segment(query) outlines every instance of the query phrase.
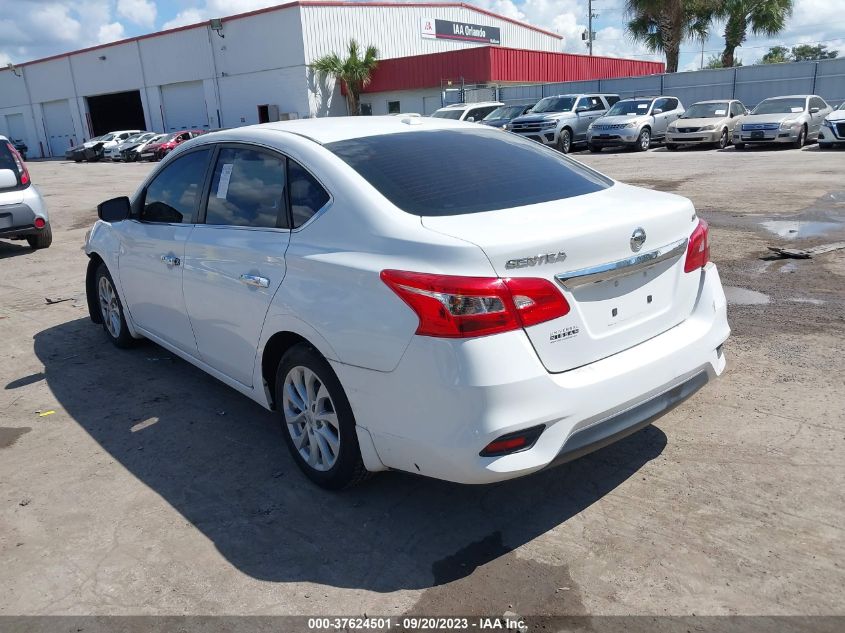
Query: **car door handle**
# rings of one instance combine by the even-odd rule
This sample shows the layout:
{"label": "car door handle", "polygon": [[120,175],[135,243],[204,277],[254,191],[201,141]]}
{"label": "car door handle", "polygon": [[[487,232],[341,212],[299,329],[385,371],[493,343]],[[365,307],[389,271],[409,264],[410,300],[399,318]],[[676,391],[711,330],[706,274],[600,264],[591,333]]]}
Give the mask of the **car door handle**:
{"label": "car door handle", "polygon": [[263,288],[269,287],[269,279],[262,277],[254,275],[248,274],[242,274],[240,277],[240,281],[246,285],[251,286]]}
{"label": "car door handle", "polygon": [[170,255],[161,255],[161,261],[169,266],[178,266],[181,264],[181,260],[178,257]]}

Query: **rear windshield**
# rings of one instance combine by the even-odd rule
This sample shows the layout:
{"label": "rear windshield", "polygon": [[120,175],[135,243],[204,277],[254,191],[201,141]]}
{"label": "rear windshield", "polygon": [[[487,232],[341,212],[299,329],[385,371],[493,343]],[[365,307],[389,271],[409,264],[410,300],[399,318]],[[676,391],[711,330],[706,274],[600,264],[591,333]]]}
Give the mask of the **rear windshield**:
{"label": "rear windshield", "polygon": [[612,182],[557,152],[520,136],[491,131],[465,130],[426,130],[351,139],[327,144],[327,148],[348,164],[399,209],[418,216],[447,216],[496,210],[546,202],[587,194],[609,187]]}

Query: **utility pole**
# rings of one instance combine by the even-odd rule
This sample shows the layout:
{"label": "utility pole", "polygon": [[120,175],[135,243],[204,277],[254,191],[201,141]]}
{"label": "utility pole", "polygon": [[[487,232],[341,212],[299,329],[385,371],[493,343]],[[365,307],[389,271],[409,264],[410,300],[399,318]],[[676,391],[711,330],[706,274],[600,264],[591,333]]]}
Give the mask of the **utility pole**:
{"label": "utility pole", "polygon": [[582,34],[582,39],[585,40],[588,48],[589,55],[593,56],[593,42],[595,38],[595,34],[593,30],[593,19],[599,16],[593,12],[592,6],[593,0],[588,0],[588,28],[586,32]]}
{"label": "utility pole", "polygon": [[702,38],[701,45],[701,56],[700,69],[704,69],[704,50],[705,42],[704,38]]}

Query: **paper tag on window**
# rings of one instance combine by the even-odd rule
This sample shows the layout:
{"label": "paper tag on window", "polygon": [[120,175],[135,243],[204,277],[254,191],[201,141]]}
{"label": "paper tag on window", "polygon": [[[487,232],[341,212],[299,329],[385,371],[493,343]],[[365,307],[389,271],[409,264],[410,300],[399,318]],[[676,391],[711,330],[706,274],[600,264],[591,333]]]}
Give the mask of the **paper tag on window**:
{"label": "paper tag on window", "polygon": [[803,107],[791,107],[791,112],[794,113],[799,113],[804,111]]}
{"label": "paper tag on window", "polygon": [[715,115],[719,116],[723,116],[726,115],[726,110],[722,109],[718,110],[715,110]]}
{"label": "paper tag on window", "polygon": [[648,105],[649,104],[638,104],[638,109],[647,109]]}
{"label": "paper tag on window", "polygon": [[232,172],[233,170],[233,164],[224,164],[221,170],[220,180],[219,181],[216,196],[219,199],[226,199],[227,195]]}

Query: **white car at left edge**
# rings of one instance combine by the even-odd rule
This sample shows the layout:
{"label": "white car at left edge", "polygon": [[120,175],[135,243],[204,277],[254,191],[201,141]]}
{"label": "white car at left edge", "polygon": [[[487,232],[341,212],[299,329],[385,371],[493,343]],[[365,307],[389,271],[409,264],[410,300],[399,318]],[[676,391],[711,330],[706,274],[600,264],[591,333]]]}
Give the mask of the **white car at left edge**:
{"label": "white car at left edge", "polygon": [[316,119],[273,123],[210,133],[184,143],[165,158],[133,195],[104,202],[84,248],[90,257],[86,281],[90,316],[119,348],[145,336],[276,413],[293,459],[309,478],[328,489],[349,486],[377,471],[394,469],[462,483],[482,484],[526,475],[602,447],[644,427],[720,375],[726,366],[723,345],[729,334],[725,298],[715,264],[710,261],[709,229],[686,198],[621,184],[552,149],[487,126],[427,117],[390,116]]}

